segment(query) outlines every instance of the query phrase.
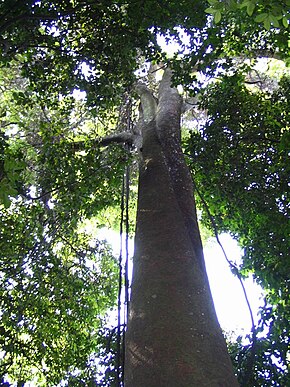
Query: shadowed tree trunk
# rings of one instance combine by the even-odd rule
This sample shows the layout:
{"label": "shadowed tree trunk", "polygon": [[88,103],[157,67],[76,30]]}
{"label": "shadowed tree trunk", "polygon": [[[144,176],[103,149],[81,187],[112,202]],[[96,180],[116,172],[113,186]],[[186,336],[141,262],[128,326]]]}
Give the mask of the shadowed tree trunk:
{"label": "shadowed tree trunk", "polygon": [[134,262],[128,330],[126,334],[125,387],[203,387],[231,387],[239,386],[234,376],[224,339],[216,317],[205,268],[201,241],[197,221],[191,178],[183,156],[180,144],[180,121],[182,100],[176,89],[171,88],[171,70],[166,70],[160,85],[158,103],[144,84],[137,87],[141,99],[142,115],[142,122],[141,126],[143,141],[142,153],[143,159],[140,166],[139,189]]}

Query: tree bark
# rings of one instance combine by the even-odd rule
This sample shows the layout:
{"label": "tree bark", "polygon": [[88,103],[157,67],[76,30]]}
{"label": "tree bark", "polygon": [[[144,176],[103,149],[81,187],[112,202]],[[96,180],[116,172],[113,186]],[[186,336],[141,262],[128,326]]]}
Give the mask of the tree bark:
{"label": "tree bark", "polygon": [[171,87],[171,70],[166,70],[160,85],[158,104],[146,87],[140,84],[137,88],[140,96],[143,113],[142,122],[142,135],[143,139],[142,152],[143,158],[140,167],[138,203],[130,310],[126,335],[125,387],[203,387],[231,387],[238,386],[227,351],[226,345],[217,319],[208,283],[196,213],[191,178],[182,153],[180,142],[180,121],[182,101],[177,91]]}

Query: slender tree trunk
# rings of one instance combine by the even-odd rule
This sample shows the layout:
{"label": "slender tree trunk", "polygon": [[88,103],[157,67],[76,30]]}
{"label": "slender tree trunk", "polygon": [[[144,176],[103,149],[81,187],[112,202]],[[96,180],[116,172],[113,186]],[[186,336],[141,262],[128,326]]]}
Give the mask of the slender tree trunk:
{"label": "slender tree trunk", "polygon": [[212,387],[232,387],[239,386],[234,376],[224,339],[216,317],[205,268],[201,241],[197,221],[191,178],[183,156],[180,144],[180,132],[181,98],[176,90],[170,87],[171,73],[168,69],[164,74],[159,90],[158,104],[145,86],[140,85],[138,89],[140,95],[143,114],[142,134],[143,138],[142,161],[140,168],[138,205],[135,244],[135,249],[129,320],[126,338],[125,387]]}

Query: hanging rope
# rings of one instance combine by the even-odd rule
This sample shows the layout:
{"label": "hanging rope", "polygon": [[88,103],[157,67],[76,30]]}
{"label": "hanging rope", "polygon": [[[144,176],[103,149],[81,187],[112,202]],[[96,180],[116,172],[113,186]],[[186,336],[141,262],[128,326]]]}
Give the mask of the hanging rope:
{"label": "hanging rope", "polygon": [[[126,323],[129,313],[129,280],[128,273],[129,251],[129,231],[130,233],[129,224],[129,211],[130,189],[130,165],[127,163],[125,173],[125,269],[124,273],[125,287],[125,296],[126,314],[125,319]],[[132,110],[132,101],[131,97],[128,98],[127,122],[127,130],[133,133]],[[130,146],[126,145],[128,152]],[[130,96],[130,90],[128,95]]]}
{"label": "hanging rope", "polygon": [[[118,301],[118,316],[117,339],[117,358],[116,360],[117,386],[124,386],[125,347],[125,334],[127,321],[129,310],[129,278],[128,274],[129,252],[129,211],[130,189],[130,167],[127,162],[124,172],[122,182],[121,202],[120,207],[120,241],[119,264],[119,278]],[[120,122],[124,122],[124,115],[125,115],[127,131],[131,131],[132,127],[132,121],[131,119],[132,109],[130,97],[125,100],[125,106],[122,110],[123,117],[120,118]],[[125,145],[127,151],[130,151],[128,145]]]}
{"label": "hanging rope", "polygon": [[123,255],[123,228],[124,220],[125,202],[124,197],[125,199],[125,180],[123,175],[122,185],[121,202],[120,209],[121,213],[120,218],[120,240],[119,263],[119,270],[118,293],[118,302],[117,306],[118,310],[117,323],[117,347],[116,366],[117,386],[121,386],[121,380],[120,376],[121,366],[121,312],[121,297],[122,293],[123,273],[122,263]]}
{"label": "hanging rope", "polygon": [[[119,278],[118,301],[118,315],[117,338],[117,350],[116,369],[118,386],[123,386],[124,384],[125,337],[126,327],[129,309],[129,278],[128,273],[129,251],[129,209],[130,187],[130,168],[127,164],[125,168],[125,172],[123,176],[122,187],[121,209],[120,224],[120,242],[119,265]],[[123,245],[125,245],[125,251],[123,251]],[[122,316],[122,310],[123,312],[123,319]]]}
{"label": "hanging rope", "polygon": [[124,186],[125,190],[124,195],[124,217],[125,235],[122,239],[120,243],[125,244],[124,261],[122,268],[123,271],[124,289],[123,318],[122,342],[122,368],[121,373],[123,386],[124,384],[124,378],[125,356],[125,339],[126,329],[129,311],[129,278],[128,274],[129,252],[129,206],[130,184],[130,168],[127,164],[125,171],[124,178]]}

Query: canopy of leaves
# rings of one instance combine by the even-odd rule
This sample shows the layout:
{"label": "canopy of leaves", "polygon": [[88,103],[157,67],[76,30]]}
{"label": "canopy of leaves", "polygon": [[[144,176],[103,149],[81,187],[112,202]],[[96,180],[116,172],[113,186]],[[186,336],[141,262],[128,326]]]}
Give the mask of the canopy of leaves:
{"label": "canopy of leaves", "polygon": [[212,0],[208,0],[210,7],[206,9],[206,12],[213,15],[215,23],[219,23],[223,15],[226,15],[231,12],[237,12],[242,9],[245,9],[244,16],[253,16],[256,23],[263,23],[264,29],[270,30],[271,26],[277,28],[281,27],[286,29],[289,26],[290,14],[289,10],[290,4],[289,0],[282,0],[278,1],[264,0],[259,1],[249,0],[232,0],[226,1]]}
{"label": "canopy of leaves", "polygon": [[[175,73],[175,81],[191,92],[199,92],[200,86],[196,81],[197,70],[202,71],[207,78],[245,67],[245,57],[272,56],[289,62],[288,1],[262,1],[253,1],[227,2],[209,1],[214,19],[205,12],[209,5],[207,1],[143,1],[5,0],[0,3],[0,101],[0,132],[1,272],[1,344],[3,349],[0,378],[7,376],[20,383],[34,378],[45,385],[54,385],[64,379],[71,385],[94,385],[98,369],[93,359],[103,354],[104,362],[110,361],[114,351],[104,351],[106,339],[97,334],[107,309],[113,307],[116,297],[117,265],[109,250],[86,226],[87,221],[102,226],[101,214],[108,208],[114,215],[115,207],[120,205],[124,167],[132,159],[121,146],[102,147],[100,139],[126,125],[128,98],[136,77],[135,71],[143,61],[169,61],[157,43],[158,34],[162,33],[180,44],[179,53],[170,60]],[[259,342],[259,355],[252,385],[286,385],[284,367],[289,329],[288,279],[286,206],[289,169],[286,158],[289,141],[289,79],[282,79],[278,89],[270,93],[253,91],[244,86],[244,77],[237,74],[226,77],[206,89],[199,108],[208,110],[208,119],[199,134],[192,134],[186,145],[195,182],[207,203],[219,229],[232,232],[246,250],[241,272],[244,276],[253,271],[256,279],[267,289],[267,304],[261,315],[260,330],[268,331],[265,339]],[[238,371],[242,372],[248,349],[237,344],[233,349]],[[114,384],[114,376],[108,372],[102,385]],[[276,356],[282,368],[275,367],[267,357]],[[186,44],[180,39],[180,30],[187,34],[188,40]],[[85,95],[77,96],[76,91],[85,91]],[[244,350],[245,354],[240,363],[239,356]]]}
{"label": "canopy of leaves", "polygon": [[49,221],[49,215],[40,203],[18,203],[1,214],[1,272],[1,356],[0,369],[1,379],[8,374],[11,381],[24,382],[34,379],[40,385],[56,385],[67,374],[86,369],[89,361],[88,354],[95,351],[98,343],[96,333],[100,328],[107,307],[114,305],[116,290],[114,286],[117,274],[117,266],[108,248],[101,243],[91,249],[85,235],[79,234],[69,239],[58,223]]}
{"label": "canopy of leaves", "polygon": [[[278,88],[272,92],[252,90],[245,85],[245,80],[242,75],[236,74],[232,76],[224,76],[217,82],[207,87],[200,101],[200,107],[207,111],[207,119],[199,132],[193,132],[187,144],[187,152],[189,156],[195,184],[203,199],[206,203],[219,231],[231,232],[244,249],[243,265],[240,270],[243,275],[253,274],[266,291],[266,304],[262,312],[259,330],[268,330],[268,338],[260,342],[260,356],[264,356],[266,352],[276,358],[282,368],[286,366],[289,341],[289,280],[290,264],[288,255],[289,249],[288,237],[289,231],[288,207],[289,203],[288,190],[288,181],[290,170],[288,155],[289,148],[290,96],[290,78],[282,78]],[[272,367],[262,370],[257,366],[256,378],[251,385],[260,385],[259,374],[269,375],[270,384],[262,385],[284,385],[283,376],[276,374]],[[206,210],[203,219],[211,227],[211,221]],[[264,361],[260,361],[260,366],[265,367]]]}
{"label": "canopy of leaves", "polygon": [[200,27],[204,24],[206,19],[204,13],[205,1],[198,1],[193,8],[192,3],[185,1],[179,2],[169,1],[161,5],[159,1],[141,2],[131,1],[127,2],[119,1],[76,1],[68,0],[39,2],[32,0],[22,2],[15,0],[2,2],[0,10],[1,18],[0,32],[2,33],[2,61],[8,61],[17,54],[24,54],[21,60],[24,64],[24,72],[32,81],[39,92],[54,94],[56,90],[64,95],[76,88],[87,90],[87,101],[96,108],[96,102],[99,109],[104,103],[107,108],[110,102],[117,100],[123,87],[127,87],[132,83],[134,72],[138,65],[138,54],[144,54],[148,60],[161,60],[161,52],[156,40],[156,34],[160,31],[165,31],[179,25],[188,25]]}
{"label": "canopy of leaves", "polygon": [[[119,204],[124,157],[120,148],[101,149],[97,146],[98,124],[92,121],[85,127],[86,118],[82,106],[69,97],[54,105],[54,110],[49,110],[34,93],[27,89],[27,83],[19,74],[18,66],[10,61],[10,68],[1,70],[1,125],[2,129],[1,176],[1,212],[0,223],[1,268],[0,272],[1,292],[1,353],[0,372],[1,380],[8,375],[11,381],[24,382],[34,379],[40,385],[55,385],[65,378],[73,380],[76,374],[86,373],[90,366],[90,356],[100,350],[100,337],[97,333],[102,327],[106,312],[116,304],[118,274],[118,265],[109,248],[102,242],[96,240],[92,227],[86,228],[82,220],[95,216],[105,207]],[[76,147],[76,138],[80,148]]]}

